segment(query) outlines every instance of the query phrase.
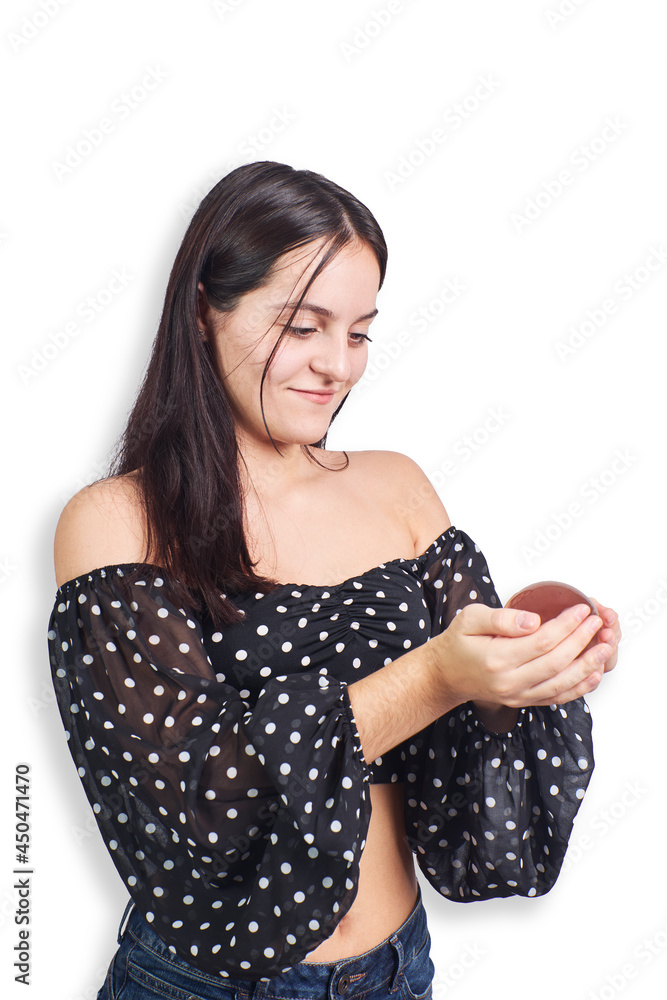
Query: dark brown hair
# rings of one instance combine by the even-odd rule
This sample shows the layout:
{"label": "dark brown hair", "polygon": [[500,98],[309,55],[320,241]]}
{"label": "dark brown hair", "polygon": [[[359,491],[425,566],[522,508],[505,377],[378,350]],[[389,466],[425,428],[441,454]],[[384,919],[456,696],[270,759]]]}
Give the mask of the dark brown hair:
{"label": "dark brown hair", "polygon": [[[312,281],[344,246],[360,241],[373,251],[380,267],[380,288],[386,272],[387,250],[382,231],[370,211],[346,190],[317,173],[266,160],[240,166],[221,179],[202,200],[186,232],[169,277],[161,319],[143,380],[109,468],[109,477],[134,473],[145,513],[147,535],[145,559],[152,550],[160,553],[160,566],[170,574],[175,595],[182,601],[208,610],[217,627],[242,620],[242,614],[219,591],[267,593],[279,584],[254,573],[244,533],[238,448],[230,404],[216,368],[212,345],[199,335],[197,319],[198,282],[203,284],[208,302],[217,310],[232,311],[243,294],[267,284],[276,262],[289,251],[324,238],[326,249],[285,326],[290,324]],[[266,361],[260,387],[260,405],[264,380],[283,331]],[[325,448],[327,434],[312,447]],[[311,461],[317,461],[306,444],[302,446]],[[345,401],[345,396],[332,416],[332,421]]]}

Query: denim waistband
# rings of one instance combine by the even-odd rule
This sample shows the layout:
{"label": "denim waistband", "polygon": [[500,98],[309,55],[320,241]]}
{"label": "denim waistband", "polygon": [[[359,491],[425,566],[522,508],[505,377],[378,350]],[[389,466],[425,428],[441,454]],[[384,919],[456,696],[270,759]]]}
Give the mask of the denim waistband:
{"label": "denim waistband", "polygon": [[[270,978],[264,977],[255,981],[231,978],[215,979],[171,953],[136,908],[132,909],[122,938],[119,930],[119,941],[131,938],[135,944],[128,956],[132,978],[140,978],[147,987],[158,979],[172,988],[171,996],[187,995],[207,1000],[261,1000],[279,997],[283,1000],[317,1000],[321,998],[353,1000],[357,996],[366,997],[393,994],[401,998],[400,981],[406,966],[419,953],[428,956],[424,948],[430,942],[420,886],[412,912],[395,931],[372,949],[357,955],[328,962],[300,962],[287,971]],[[121,929],[127,914],[127,909],[121,921]]]}

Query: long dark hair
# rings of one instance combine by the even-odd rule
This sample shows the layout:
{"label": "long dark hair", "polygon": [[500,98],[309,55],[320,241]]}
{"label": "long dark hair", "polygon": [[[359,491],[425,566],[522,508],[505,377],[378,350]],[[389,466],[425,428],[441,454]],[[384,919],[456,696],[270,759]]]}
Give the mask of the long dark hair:
{"label": "long dark hair", "polygon": [[[242,620],[242,614],[220,591],[269,593],[279,583],[254,573],[244,532],[238,448],[229,400],[216,368],[212,345],[199,334],[197,319],[198,282],[203,284],[208,302],[217,310],[232,311],[242,295],[267,283],[279,258],[296,248],[323,238],[326,251],[310,278],[286,325],[290,324],[313,280],[343,247],[360,240],[374,252],[380,268],[380,288],[386,272],[387,250],[382,231],[370,211],[346,190],[319,174],[269,160],[240,166],[222,178],[202,200],[186,232],[170,274],[161,319],[143,381],[109,467],[109,477],[134,473],[144,510],[147,535],[145,561],[152,550],[159,554],[160,566],[171,575],[175,594],[180,600],[208,610],[217,627]],[[260,405],[264,380],[284,330],[266,361],[260,387]],[[327,433],[312,447],[325,448]],[[310,460],[317,462],[307,445],[301,445]],[[332,421],[345,401],[345,396],[332,416]]]}

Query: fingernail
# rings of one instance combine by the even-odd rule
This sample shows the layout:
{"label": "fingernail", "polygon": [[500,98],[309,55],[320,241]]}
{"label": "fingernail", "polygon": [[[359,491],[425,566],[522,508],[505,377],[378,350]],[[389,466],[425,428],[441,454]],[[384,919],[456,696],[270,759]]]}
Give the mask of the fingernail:
{"label": "fingernail", "polygon": [[537,615],[527,612],[521,612],[516,619],[517,626],[521,628],[532,628],[538,623],[539,619]]}

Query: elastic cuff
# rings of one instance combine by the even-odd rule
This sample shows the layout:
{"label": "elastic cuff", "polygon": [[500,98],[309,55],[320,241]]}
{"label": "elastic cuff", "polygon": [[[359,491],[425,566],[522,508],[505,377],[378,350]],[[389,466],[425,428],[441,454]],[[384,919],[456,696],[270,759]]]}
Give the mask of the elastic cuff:
{"label": "elastic cuff", "polygon": [[511,738],[516,735],[522,724],[526,711],[525,707],[518,710],[517,722],[511,730],[505,730],[495,731],[486,726],[477,713],[476,707],[472,701],[466,703],[469,707],[467,717],[472,715],[477,726],[483,733],[492,737],[502,737]]}
{"label": "elastic cuff", "polygon": [[370,780],[370,766],[366,760],[349,696],[348,687],[347,683],[341,681],[341,703],[343,711],[343,719],[349,734],[350,744],[353,749],[355,758],[361,771],[362,780],[366,782]]}

